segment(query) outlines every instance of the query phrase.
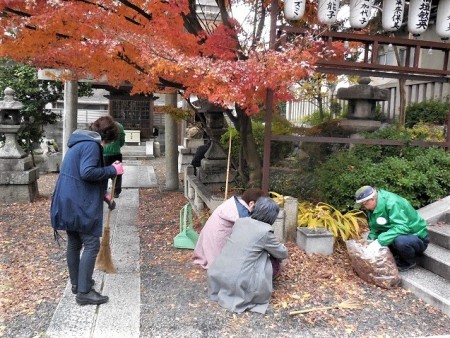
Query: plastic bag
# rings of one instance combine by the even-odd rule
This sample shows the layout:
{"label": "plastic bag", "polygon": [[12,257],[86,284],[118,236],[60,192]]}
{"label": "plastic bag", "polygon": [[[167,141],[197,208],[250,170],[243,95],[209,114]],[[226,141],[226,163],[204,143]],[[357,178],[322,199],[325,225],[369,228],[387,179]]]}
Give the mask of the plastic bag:
{"label": "plastic bag", "polygon": [[373,255],[369,255],[365,250],[370,242],[366,240],[347,240],[346,245],[351,261],[353,269],[360,278],[369,283],[374,284],[380,287],[388,289],[399,286],[401,279],[393,256],[388,247],[381,246]]}

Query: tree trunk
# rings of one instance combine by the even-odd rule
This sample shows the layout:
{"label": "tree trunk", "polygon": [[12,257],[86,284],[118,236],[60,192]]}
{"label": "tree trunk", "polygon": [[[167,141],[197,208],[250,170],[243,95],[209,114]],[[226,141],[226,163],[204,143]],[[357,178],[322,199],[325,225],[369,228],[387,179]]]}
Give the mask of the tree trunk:
{"label": "tree trunk", "polygon": [[[406,80],[404,79],[398,79],[399,93],[399,121],[398,121],[400,126],[404,126],[405,125],[406,117],[406,92],[405,88]],[[401,60],[399,51],[397,46],[394,46],[394,52],[398,66],[402,65],[402,60]]]}
{"label": "tree trunk", "polygon": [[399,86],[399,125],[401,126],[405,126],[406,118],[406,93],[405,86],[406,80],[404,79],[400,79],[398,80]]}
{"label": "tree trunk", "polygon": [[[242,109],[237,108],[237,123],[236,128],[239,132],[241,141],[240,152],[243,158],[239,160],[240,167],[239,172],[243,175],[242,178],[247,178],[244,173],[247,168],[248,170],[248,187],[261,187],[262,175],[262,165],[261,160],[256,151],[256,143],[253,135],[251,119]],[[240,166],[246,165],[246,168]]]}
{"label": "tree trunk", "polygon": [[316,98],[318,105],[320,120],[322,122],[324,121],[324,117],[323,104],[323,99],[321,95],[320,94],[316,96]]}

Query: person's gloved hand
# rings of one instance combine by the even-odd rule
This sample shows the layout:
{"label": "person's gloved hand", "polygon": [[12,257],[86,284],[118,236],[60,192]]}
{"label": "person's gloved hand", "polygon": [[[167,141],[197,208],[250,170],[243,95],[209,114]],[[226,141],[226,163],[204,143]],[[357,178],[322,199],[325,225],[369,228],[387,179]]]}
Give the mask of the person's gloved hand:
{"label": "person's gloved hand", "polygon": [[109,211],[110,210],[114,210],[116,206],[116,204],[114,200],[112,200],[111,196],[112,195],[106,194],[104,196],[104,201],[107,203]]}
{"label": "person's gloved hand", "polygon": [[116,175],[122,175],[124,173],[123,164],[121,162],[117,161],[112,164],[112,165],[116,170]]}
{"label": "person's gloved hand", "polygon": [[382,247],[378,240],[374,240],[365,248],[364,253],[368,256],[372,257],[375,256]]}

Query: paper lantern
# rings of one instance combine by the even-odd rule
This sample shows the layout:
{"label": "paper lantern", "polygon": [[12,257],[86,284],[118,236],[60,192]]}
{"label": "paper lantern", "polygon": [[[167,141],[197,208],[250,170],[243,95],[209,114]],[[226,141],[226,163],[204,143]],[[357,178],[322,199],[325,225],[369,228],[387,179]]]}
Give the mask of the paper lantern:
{"label": "paper lantern", "polygon": [[330,25],[335,23],[337,19],[337,14],[339,10],[340,2],[339,0],[319,0],[318,14],[318,18],[321,23]]}
{"label": "paper lantern", "polygon": [[408,16],[408,31],[414,35],[414,36],[418,36],[424,32],[425,32],[428,27],[429,19],[431,10],[431,6],[432,0],[410,0]]}
{"label": "paper lantern", "polygon": [[302,18],[304,14],[305,10],[305,6],[306,0],[285,0],[284,3],[284,15],[287,20],[298,20]]}
{"label": "paper lantern", "polygon": [[383,29],[386,31],[396,31],[401,28],[402,23],[403,19],[404,13],[405,0],[391,0],[389,1],[383,1],[382,24]]}
{"label": "paper lantern", "polygon": [[373,4],[373,0],[350,0],[350,26],[354,28],[360,29],[366,27],[371,17],[371,12]]}
{"label": "paper lantern", "polygon": [[438,6],[436,24],[436,31],[439,36],[443,39],[447,39],[450,38],[450,0],[440,0]]}

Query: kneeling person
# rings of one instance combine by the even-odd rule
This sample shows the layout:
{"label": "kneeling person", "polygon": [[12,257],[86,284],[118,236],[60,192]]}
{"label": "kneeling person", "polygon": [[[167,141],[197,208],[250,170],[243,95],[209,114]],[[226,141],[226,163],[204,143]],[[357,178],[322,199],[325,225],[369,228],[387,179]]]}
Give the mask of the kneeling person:
{"label": "kneeling person", "polygon": [[272,259],[279,260],[285,259],[288,255],[286,247],[278,241],[274,234],[272,226],[276,219],[279,212],[279,207],[271,198],[261,197],[257,201],[253,212],[250,217],[240,218],[235,223],[231,235],[220,254],[208,270],[208,292],[211,299],[218,302],[222,306],[234,312],[240,313],[248,310],[260,313],[266,313],[272,292],[273,275],[274,271],[272,264]]}
{"label": "kneeling person", "polygon": [[416,267],[416,257],[425,251],[429,242],[427,227],[427,223],[406,199],[396,194],[381,189],[377,190],[370,186],[365,186],[358,189],[355,195],[356,203],[363,206],[368,212],[368,220],[370,231],[367,239],[374,241],[366,248],[370,251],[371,249],[382,246],[388,246],[396,259],[397,264],[399,271],[403,271]]}

